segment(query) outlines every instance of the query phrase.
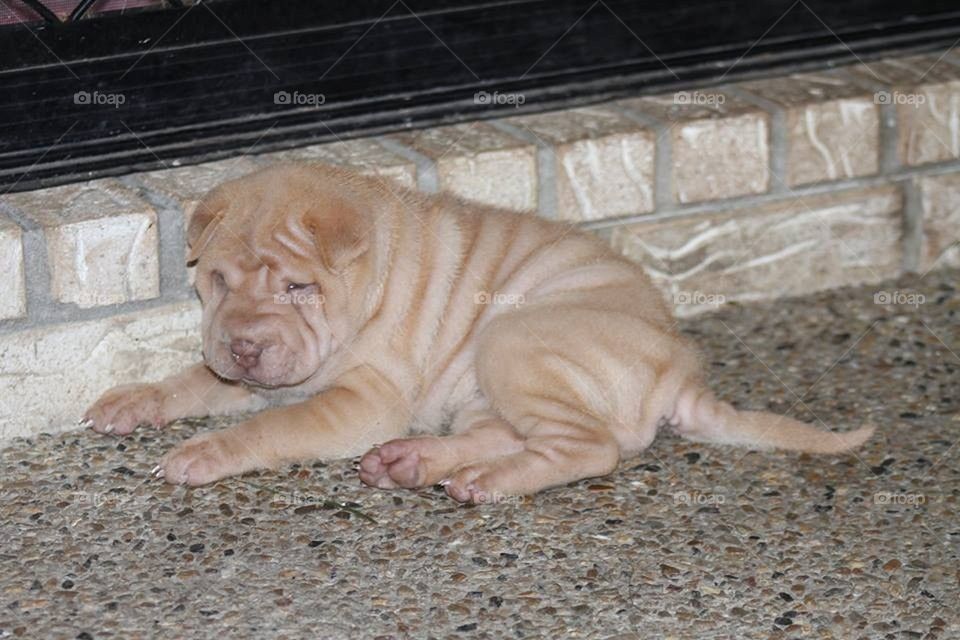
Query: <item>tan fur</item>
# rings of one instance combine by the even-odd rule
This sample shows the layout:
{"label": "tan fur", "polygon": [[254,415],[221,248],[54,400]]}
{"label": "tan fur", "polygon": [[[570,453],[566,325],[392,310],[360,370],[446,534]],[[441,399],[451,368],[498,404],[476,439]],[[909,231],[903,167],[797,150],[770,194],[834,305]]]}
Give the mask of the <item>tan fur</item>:
{"label": "tan fur", "polygon": [[424,195],[340,169],[319,165],[280,165],[219,186],[199,206],[188,233],[204,310],[203,333],[205,363],[158,384],[121,387],[105,394],[86,415],[96,430],[128,433],[141,423],[163,424],[180,417],[273,407],[230,429],[194,437],[167,454],[160,469],[169,482],[199,485],[242,472],[298,460],[363,455],[360,479],[380,488],[413,487],[442,483],[457,501],[494,501],[613,471],[621,458],[647,448],[662,424],[693,440],[820,453],[844,452],[865,442],[873,428],[838,434],[765,412],[738,411],[705,389],[697,353],[676,331],[669,310],[641,268],[616,255],[599,239],[566,225],[440,196]]}

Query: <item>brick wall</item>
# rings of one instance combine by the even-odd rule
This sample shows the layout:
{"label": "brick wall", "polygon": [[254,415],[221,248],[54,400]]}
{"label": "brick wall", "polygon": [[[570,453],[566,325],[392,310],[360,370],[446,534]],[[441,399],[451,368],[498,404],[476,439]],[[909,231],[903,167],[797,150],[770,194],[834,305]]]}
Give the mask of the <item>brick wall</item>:
{"label": "brick wall", "polygon": [[198,307],[183,260],[185,219],[200,196],[217,183],[279,160],[308,159],[347,165],[429,191],[449,190],[468,198],[583,224],[608,238],[614,247],[645,266],[682,316],[713,308],[718,304],[800,294],[831,287],[884,280],[900,273],[960,264],[960,54],[920,56],[658,96],[627,99],[581,109],[466,124],[303,148],[2,196],[0,214],[0,438],[72,428],[84,407],[106,388],[122,382],[158,379],[199,358]]}

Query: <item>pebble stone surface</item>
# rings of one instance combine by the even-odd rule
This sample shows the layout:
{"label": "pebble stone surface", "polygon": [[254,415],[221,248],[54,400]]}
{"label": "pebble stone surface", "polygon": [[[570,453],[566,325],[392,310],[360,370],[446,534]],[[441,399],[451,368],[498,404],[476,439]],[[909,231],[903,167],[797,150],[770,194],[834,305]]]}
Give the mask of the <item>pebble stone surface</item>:
{"label": "pebble stone surface", "polygon": [[[459,507],[437,490],[382,492],[361,486],[349,460],[298,466],[189,490],[150,479],[150,471],[166,449],[199,430],[220,427],[237,419],[182,421],[162,431],[142,430],[125,439],[82,432],[13,440],[0,455],[0,638],[748,638],[960,638],[960,519],[958,515],[960,435],[960,271],[942,271],[876,286],[842,289],[794,300],[726,307],[714,314],[683,321],[682,326],[701,345],[714,389],[740,406],[771,409],[846,429],[870,419],[879,432],[858,454],[826,458],[687,443],[668,433],[609,477],[589,480],[497,506]],[[923,304],[875,304],[876,293],[923,295]],[[318,500],[352,501],[376,523]]]}

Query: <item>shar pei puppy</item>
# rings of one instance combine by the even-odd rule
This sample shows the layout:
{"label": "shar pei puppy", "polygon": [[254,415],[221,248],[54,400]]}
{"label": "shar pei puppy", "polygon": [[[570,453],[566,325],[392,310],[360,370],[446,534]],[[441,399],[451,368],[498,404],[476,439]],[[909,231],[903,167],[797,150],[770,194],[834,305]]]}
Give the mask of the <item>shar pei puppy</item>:
{"label": "shar pei puppy", "polygon": [[274,166],[214,188],[196,208],[188,228],[189,262],[196,262],[196,287],[202,302],[203,361],[159,383],[126,385],[107,391],[86,413],[83,424],[97,431],[128,434],[141,424],[160,426],[182,417],[257,411],[235,427],[190,438],[163,457],[156,473],[170,483],[201,485],[232,475],[297,461],[361,456],[359,477],[367,485],[384,489],[443,485],[450,497],[463,502],[491,502],[614,471],[620,460],[648,448],[661,426],[696,441],[827,454],[848,451],[870,438],[872,427],[836,433],[766,412],[737,409],[707,389],[697,351],[675,328],[670,310],[641,268],[614,253],[603,241],[572,226],[440,195],[422,194],[339,168],[308,163]]}

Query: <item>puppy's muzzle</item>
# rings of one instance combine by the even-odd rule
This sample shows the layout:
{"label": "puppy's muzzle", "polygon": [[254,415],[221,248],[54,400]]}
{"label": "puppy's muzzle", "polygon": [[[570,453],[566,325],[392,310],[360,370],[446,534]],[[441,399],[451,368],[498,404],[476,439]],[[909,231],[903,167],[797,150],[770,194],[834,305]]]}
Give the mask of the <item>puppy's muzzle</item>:
{"label": "puppy's muzzle", "polygon": [[240,367],[249,370],[255,367],[259,363],[260,357],[264,349],[263,345],[244,339],[233,339],[230,344],[231,355],[234,360]]}

